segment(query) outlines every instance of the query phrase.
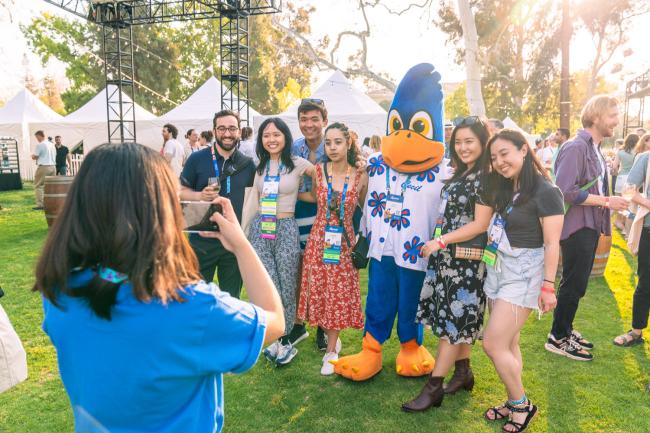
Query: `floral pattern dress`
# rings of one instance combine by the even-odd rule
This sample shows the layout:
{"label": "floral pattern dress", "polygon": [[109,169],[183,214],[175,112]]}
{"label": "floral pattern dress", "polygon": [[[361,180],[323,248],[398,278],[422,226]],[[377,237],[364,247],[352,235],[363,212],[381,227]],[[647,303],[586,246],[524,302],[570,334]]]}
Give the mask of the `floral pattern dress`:
{"label": "floral pattern dress", "polygon": [[[438,252],[434,259],[434,268],[428,271],[422,288],[417,316],[418,321],[431,327],[436,336],[447,339],[452,344],[466,343],[471,344],[477,339],[482,328],[486,303],[486,298],[483,288],[485,277],[485,264],[479,261],[452,258],[450,249],[446,248]],[[445,210],[442,234],[451,232],[474,220],[475,203],[482,204],[481,197],[480,173],[472,173],[446,185],[442,190],[450,195]]]}
{"label": "floral pattern dress", "polygon": [[[298,313],[299,318],[307,321],[312,325],[318,325],[325,329],[340,330],[347,328],[363,328],[363,317],[361,306],[359,271],[352,265],[351,252],[355,239],[352,218],[358,202],[359,196],[358,186],[361,173],[357,172],[356,176],[351,176],[346,195],[344,221],[345,232],[352,244],[349,248],[344,237],[342,241],[340,263],[336,265],[323,263],[323,253],[326,222],[327,199],[327,188],[322,181],[324,175],[320,163],[316,168],[319,183],[316,190],[318,211],[308,239],[304,255],[300,289],[301,291]],[[338,212],[332,212],[329,224],[338,226],[339,222]],[[340,192],[333,192],[338,195],[337,203],[340,199]]]}

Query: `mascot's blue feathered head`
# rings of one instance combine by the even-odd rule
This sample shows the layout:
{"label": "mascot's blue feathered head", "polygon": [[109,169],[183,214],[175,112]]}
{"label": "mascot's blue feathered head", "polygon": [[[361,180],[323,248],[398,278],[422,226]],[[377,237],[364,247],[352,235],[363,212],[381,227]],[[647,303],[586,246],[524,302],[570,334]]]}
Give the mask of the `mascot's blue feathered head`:
{"label": "mascot's blue feathered head", "polygon": [[441,77],[432,64],[423,63],[412,67],[407,73],[398,86],[388,115],[387,136],[382,139],[382,150],[383,158],[389,166],[400,172],[409,173],[418,173],[434,167],[442,161],[445,152],[443,123],[444,109],[442,88],[440,82]]}

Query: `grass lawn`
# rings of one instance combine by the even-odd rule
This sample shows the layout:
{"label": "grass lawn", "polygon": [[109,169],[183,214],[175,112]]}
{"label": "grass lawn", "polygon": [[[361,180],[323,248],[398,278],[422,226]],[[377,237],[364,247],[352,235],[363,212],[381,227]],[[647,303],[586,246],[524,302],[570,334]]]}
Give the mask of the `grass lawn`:
{"label": "grass lawn", "polygon": [[[424,380],[399,378],[394,371],[394,361],[398,348],[396,339],[390,340],[385,346],[384,371],[367,383],[352,383],[338,377],[320,377],[321,354],[317,350],[312,336],[299,345],[299,354],[291,365],[277,370],[261,358],[252,371],[240,376],[228,375],[225,380],[226,418],[224,432],[249,432],[500,432],[500,425],[483,421],[481,414],[488,406],[504,401],[505,393],[491,364],[478,344],[472,359],[477,384],[471,394],[463,392],[445,400],[442,407],[423,414],[404,414],[398,408],[418,392]],[[524,329],[521,343],[525,365],[524,382],[529,396],[540,407],[541,413],[531,425],[530,432],[650,433],[650,393],[644,392],[645,384],[650,382],[650,344],[625,349],[612,346],[611,338],[629,329],[636,262],[626,249],[623,239],[616,233],[605,278],[592,279],[587,295],[582,302],[574,325],[596,344],[593,363],[580,363],[550,354],[542,348],[551,323],[551,317],[531,318]],[[28,351],[29,380],[0,396],[0,432],[23,433],[73,432],[73,420],[68,400],[58,375],[55,352],[47,336],[41,331],[42,311],[39,296],[29,291],[33,283],[33,267],[48,231],[43,213],[32,211],[33,195],[30,183],[22,192],[0,192],[0,284],[7,294],[1,301]],[[347,331],[342,334],[343,354],[355,353],[360,346],[361,331]],[[424,343],[434,353],[436,340],[428,334]],[[365,292],[367,276],[362,274],[362,287]]]}

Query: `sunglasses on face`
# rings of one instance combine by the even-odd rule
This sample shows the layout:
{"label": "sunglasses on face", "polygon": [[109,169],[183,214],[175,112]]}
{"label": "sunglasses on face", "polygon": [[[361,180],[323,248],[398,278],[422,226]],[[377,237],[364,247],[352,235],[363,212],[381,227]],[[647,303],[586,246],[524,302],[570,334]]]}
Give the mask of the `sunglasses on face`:
{"label": "sunglasses on face", "polygon": [[480,117],[476,116],[469,116],[465,117],[459,116],[454,119],[452,123],[455,127],[464,126],[471,126],[478,123],[482,124]]}
{"label": "sunglasses on face", "polygon": [[323,99],[311,98],[304,98],[301,100],[301,104],[313,104],[321,106],[324,106],[324,101]]}

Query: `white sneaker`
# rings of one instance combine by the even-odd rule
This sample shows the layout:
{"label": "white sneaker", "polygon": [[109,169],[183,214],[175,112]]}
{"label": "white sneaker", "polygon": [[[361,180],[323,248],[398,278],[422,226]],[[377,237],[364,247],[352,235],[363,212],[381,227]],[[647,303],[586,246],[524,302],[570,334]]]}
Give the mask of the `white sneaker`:
{"label": "white sneaker", "polygon": [[270,345],[263,351],[264,355],[269,361],[274,362],[275,362],[276,359],[278,355],[279,349],[281,345],[278,339],[275,342]]}
{"label": "white sneaker", "polygon": [[334,365],[333,365],[328,361],[334,361],[338,360],[338,354],[333,352],[327,352],[323,357],[323,364],[320,371],[321,375],[332,375],[334,372]]}
{"label": "white sneaker", "polygon": [[291,343],[284,345],[280,344],[276,359],[275,360],[276,365],[280,366],[289,364],[293,358],[297,355],[298,351]]}

